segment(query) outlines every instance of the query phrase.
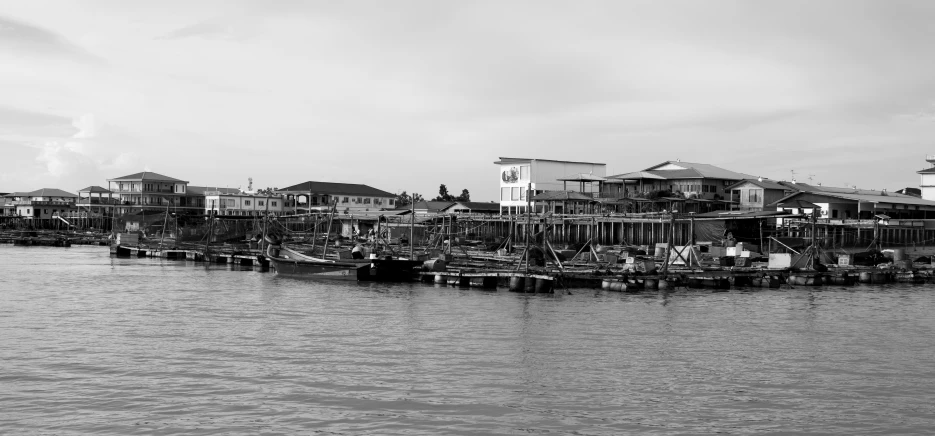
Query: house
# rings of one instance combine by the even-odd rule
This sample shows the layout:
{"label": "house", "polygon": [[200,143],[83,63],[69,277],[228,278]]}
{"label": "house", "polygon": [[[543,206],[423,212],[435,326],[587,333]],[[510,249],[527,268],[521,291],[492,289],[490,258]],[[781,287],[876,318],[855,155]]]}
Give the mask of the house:
{"label": "house", "polygon": [[333,203],[337,203],[337,210],[346,212],[379,210],[395,208],[396,195],[367,185],[329,182],[308,181],[275,191],[284,197],[287,211],[295,213],[307,213],[311,211],[327,212]]}
{"label": "house", "polygon": [[265,195],[244,193],[238,189],[220,188],[206,188],[204,192],[204,206],[206,214],[214,210],[218,215],[237,216],[261,216],[270,215],[277,216],[282,215],[285,208],[285,201],[282,195]]}
{"label": "house", "polygon": [[[743,180],[757,179],[757,177],[732,171],[708,164],[677,161],[667,161],[640,171],[609,176],[608,179],[614,179],[622,181],[624,185],[623,192],[625,196],[630,197],[657,191],[668,191],[689,198],[696,198],[710,200],[723,200],[729,198],[731,194],[727,188]],[[614,187],[611,183],[605,186]]]}
{"label": "house", "polygon": [[457,201],[441,211],[445,212],[461,214],[473,214],[496,215],[500,213],[500,206],[498,203],[490,202],[479,202]]}
{"label": "house", "polygon": [[925,199],[903,194],[864,189],[817,186],[797,183],[798,192],[792,193],[769,205],[773,210],[781,210],[793,213],[803,213],[810,214],[816,208],[820,208],[820,218],[836,220],[851,219],[871,219],[875,215],[884,215],[899,219],[926,219],[935,218],[935,201]]}
{"label": "house", "polygon": [[[584,175],[594,180],[589,180],[588,187],[582,186],[585,195],[594,197],[599,195],[599,191],[593,191],[592,181],[602,183],[601,179],[606,175],[606,164],[601,163],[566,161],[545,159],[500,157],[494,164],[498,166],[500,191],[500,214],[520,214],[525,213],[527,205],[527,189],[531,189],[534,195],[547,191],[566,191],[568,181],[580,182]],[[542,209],[542,205],[530,204],[533,210]]]}
{"label": "house", "polygon": [[90,217],[94,218],[108,216],[113,216],[116,208],[119,203],[119,199],[115,197],[113,192],[97,185],[87,187],[78,191],[78,196],[76,204],[79,213],[84,217]]}
{"label": "house", "polygon": [[744,179],[725,188],[736,210],[747,211],[763,211],[769,205],[792,193],[797,191],[782,184],[774,181],[771,181],[761,178],[755,179]]}
{"label": "house", "polygon": [[76,210],[77,195],[59,189],[51,188],[43,188],[38,190],[30,192],[17,192],[6,195],[14,210],[12,214],[22,217],[24,219],[47,219],[66,216],[72,213]]}
{"label": "house", "polygon": [[119,215],[146,211],[163,210],[168,206],[176,208],[188,209],[193,212],[197,209],[187,204],[187,190],[189,182],[149,171],[145,171],[108,180],[108,190],[117,195],[118,203],[115,213]]}

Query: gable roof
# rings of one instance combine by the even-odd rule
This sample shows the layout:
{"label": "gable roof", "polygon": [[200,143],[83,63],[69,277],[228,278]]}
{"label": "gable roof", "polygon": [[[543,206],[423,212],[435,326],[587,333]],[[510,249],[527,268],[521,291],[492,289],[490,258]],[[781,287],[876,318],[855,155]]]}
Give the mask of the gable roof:
{"label": "gable roof", "polygon": [[18,196],[29,197],[71,197],[76,199],[77,195],[58,189],[54,188],[43,188],[38,190],[30,192],[24,193],[14,193]]}
{"label": "gable roof", "polygon": [[308,181],[277,190],[276,192],[287,192],[303,194],[311,192],[314,194],[333,194],[353,196],[384,197],[394,197],[397,195],[374,188],[367,185],[329,182]]}
{"label": "gable roof", "polygon": [[789,190],[790,188],[780,183],[764,179],[762,181],[758,179],[744,179],[725,188],[725,190],[730,190],[747,183],[749,183],[765,189]]}
{"label": "gable roof", "polygon": [[147,171],[132,174],[125,176],[112,179],[108,179],[108,181],[135,180],[150,180],[161,181],[176,182],[187,183],[189,182],[166,176],[158,173]]}
{"label": "gable roof", "polygon": [[916,173],[920,174],[935,174],[935,166],[933,166],[933,167],[921,170]]}
{"label": "gable roof", "polygon": [[559,181],[566,181],[589,182],[599,182],[606,181],[606,178],[598,176],[588,173],[578,173],[573,175],[557,179]]}
{"label": "gable roof", "polygon": [[113,192],[100,186],[94,185],[95,186],[90,186],[86,188],[82,189],[77,192],[81,193],[113,193]]}

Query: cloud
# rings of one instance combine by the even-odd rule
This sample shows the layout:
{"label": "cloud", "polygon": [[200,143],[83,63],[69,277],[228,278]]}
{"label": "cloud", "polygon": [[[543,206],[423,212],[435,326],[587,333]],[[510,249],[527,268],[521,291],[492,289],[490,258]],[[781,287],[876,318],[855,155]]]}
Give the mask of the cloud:
{"label": "cloud", "polygon": [[102,63],[101,59],[61,36],[48,30],[8,17],[0,16],[0,46],[29,55],[42,55],[67,58],[78,62],[96,64]]}

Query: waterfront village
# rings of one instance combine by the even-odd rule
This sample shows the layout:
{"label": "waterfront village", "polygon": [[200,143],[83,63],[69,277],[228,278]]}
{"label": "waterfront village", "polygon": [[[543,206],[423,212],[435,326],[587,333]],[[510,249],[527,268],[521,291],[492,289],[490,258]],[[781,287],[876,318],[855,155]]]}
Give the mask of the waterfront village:
{"label": "waterfront village", "polygon": [[[110,242],[117,234],[138,235],[131,244],[143,253],[145,243],[159,243],[148,251],[166,256],[167,241],[177,251],[204,245],[200,256],[207,257],[212,244],[226,244],[230,261],[237,253],[264,256],[261,234],[276,232],[295,246],[311,242],[311,254],[320,240],[321,259],[330,255],[326,247],[350,239],[350,244],[367,243],[372,251],[381,243],[393,252],[417,245],[424,258],[441,258],[466,270],[498,271],[531,264],[545,273],[617,268],[617,264],[641,265],[638,255],[649,257],[651,262],[628,270],[651,272],[679,267],[743,267],[819,269],[828,264],[893,265],[912,268],[911,256],[925,255],[935,235],[935,156],[928,156],[929,168],[920,170],[921,187],[886,188],[831,187],[799,180],[774,180],[705,163],[667,161],[625,173],[607,174],[607,164],[532,158],[501,157],[494,162],[498,170],[499,202],[476,202],[465,195],[430,198],[389,192],[369,185],[328,181],[304,181],[279,189],[243,189],[190,185],[183,175],[169,175],[147,171],[106,179],[106,185],[85,187],[73,193],[66,187],[49,187],[23,192],[1,192],[0,226],[14,239],[10,232],[49,231],[106,235]],[[789,255],[773,264],[773,254]]]}

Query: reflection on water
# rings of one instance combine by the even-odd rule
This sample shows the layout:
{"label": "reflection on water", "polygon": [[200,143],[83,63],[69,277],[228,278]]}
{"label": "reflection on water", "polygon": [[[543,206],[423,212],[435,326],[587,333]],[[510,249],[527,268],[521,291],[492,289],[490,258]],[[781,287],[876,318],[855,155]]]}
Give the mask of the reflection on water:
{"label": "reflection on water", "polygon": [[0,433],[291,434],[568,434],[675,434],[775,432],[798,433],[926,433],[935,425],[935,347],[932,343],[935,295],[928,286],[899,286],[708,292],[683,290],[626,294],[580,289],[563,296],[527,295],[425,285],[342,284],[298,281],[244,267],[146,259],[112,259],[102,247],[49,248],[0,246],[0,387]]}

